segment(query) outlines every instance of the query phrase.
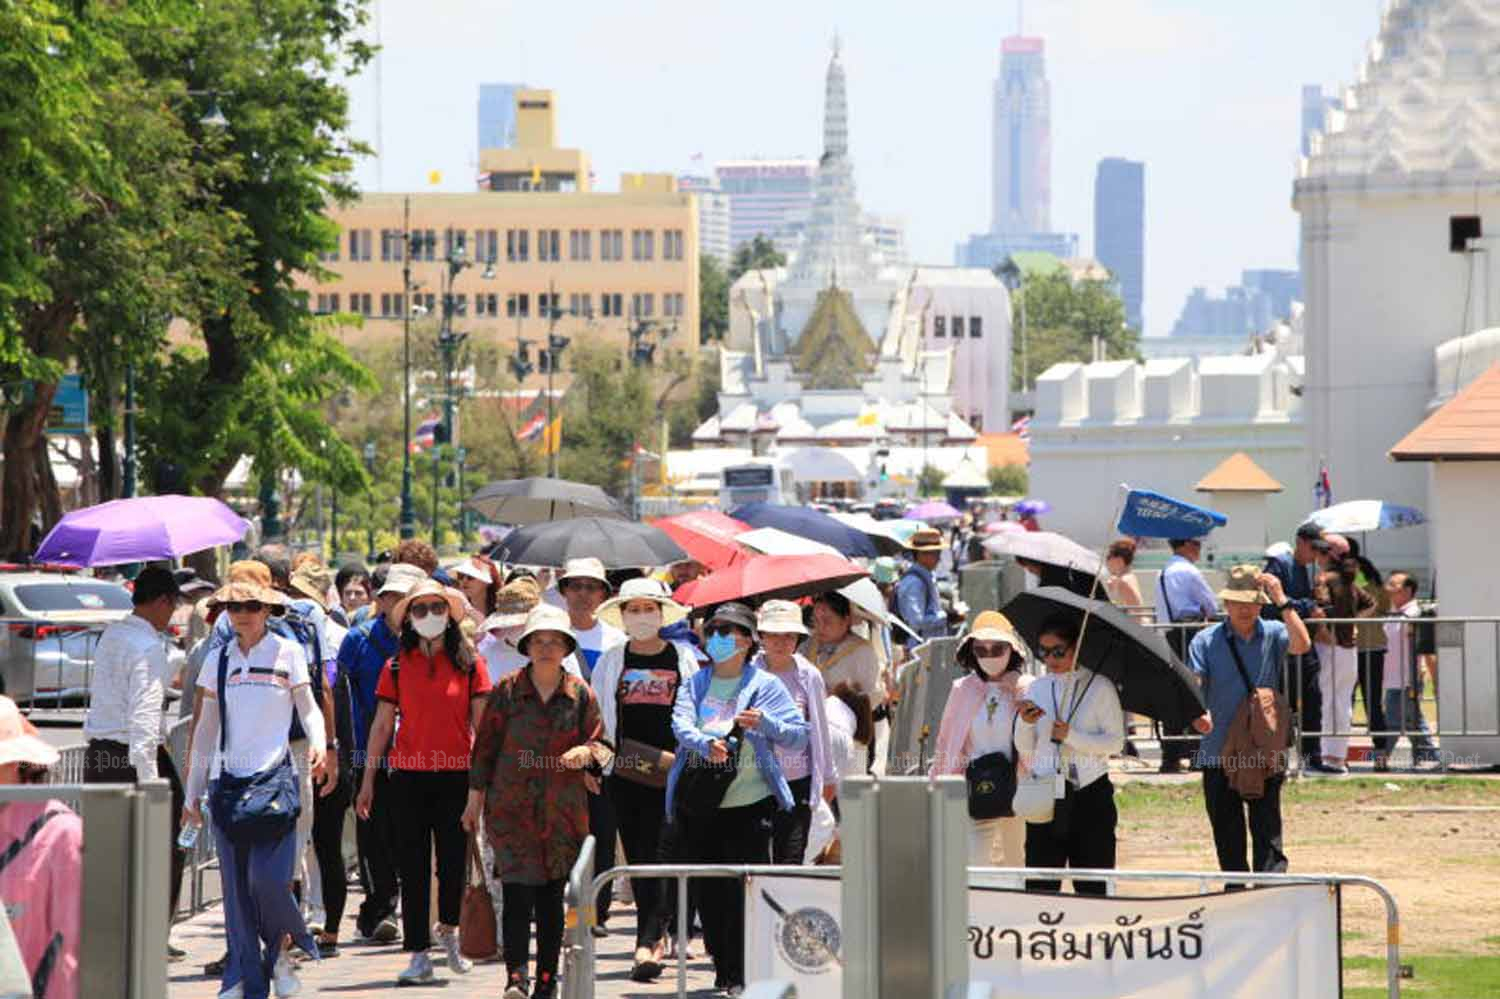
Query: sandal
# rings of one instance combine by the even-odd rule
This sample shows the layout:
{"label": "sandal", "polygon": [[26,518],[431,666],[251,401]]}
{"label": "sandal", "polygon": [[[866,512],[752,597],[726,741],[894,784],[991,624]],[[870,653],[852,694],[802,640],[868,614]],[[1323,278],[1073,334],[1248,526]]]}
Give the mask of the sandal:
{"label": "sandal", "polygon": [[[663,966],[656,950],[642,947],[637,949],[636,956],[630,974],[631,980],[642,983],[651,982],[660,977],[663,971]],[[640,957],[644,951],[645,957]]]}
{"label": "sandal", "polygon": [[321,958],[329,958],[338,956],[338,938],[336,934],[320,933],[314,937]]}

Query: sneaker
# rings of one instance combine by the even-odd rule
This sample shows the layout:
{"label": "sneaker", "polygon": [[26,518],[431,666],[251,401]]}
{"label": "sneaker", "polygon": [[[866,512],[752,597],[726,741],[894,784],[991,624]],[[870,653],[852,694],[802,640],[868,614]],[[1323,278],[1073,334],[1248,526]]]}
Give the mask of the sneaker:
{"label": "sneaker", "polygon": [[173,945],[169,941],[166,948],[166,955],[168,963],[176,963],[182,961],[187,955],[186,951]]}
{"label": "sneaker", "polygon": [[460,948],[460,938],[457,930],[451,928],[439,932],[439,939],[447,954],[449,970],[456,974],[467,974],[472,968],[472,962],[462,955]]}
{"label": "sneaker", "polygon": [[431,961],[426,952],[414,952],[407,968],[398,974],[397,981],[397,986],[428,984],[436,981]]}
{"label": "sneaker", "polygon": [[528,984],[523,972],[509,972],[507,982],[507,987],[501,999],[528,999]]}
{"label": "sneaker", "polygon": [[302,987],[289,959],[283,954],[276,962],[273,971],[273,983],[276,996],[282,999],[299,995]]}
{"label": "sneaker", "polygon": [[244,988],[242,983],[237,983],[221,991],[217,995],[217,999],[243,999],[244,993]]}
{"label": "sneaker", "polygon": [[538,978],[529,999],[555,999],[557,992],[556,972],[538,971]]}
{"label": "sneaker", "polygon": [[312,933],[317,934],[322,932],[326,928],[327,918],[326,910],[320,907],[310,909],[306,922],[307,929]]}
{"label": "sneaker", "polygon": [[737,999],[737,997],[743,997],[745,991],[743,986],[737,985],[733,985],[726,989],[724,993],[726,997],[731,997],[731,999]]}
{"label": "sneaker", "polygon": [[394,918],[387,916],[377,925],[371,937],[375,942],[386,944],[395,942],[399,935],[399,930]]}
{"label": "sneaker", "polygon": [[227,952],[219,958],[204,965],[203,970],[206,977],[222,977],[228,958]]}

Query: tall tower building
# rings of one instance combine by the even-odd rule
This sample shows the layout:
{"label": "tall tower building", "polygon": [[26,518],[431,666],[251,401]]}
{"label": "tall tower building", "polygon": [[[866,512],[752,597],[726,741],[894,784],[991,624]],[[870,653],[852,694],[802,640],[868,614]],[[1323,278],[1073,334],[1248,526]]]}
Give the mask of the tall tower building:
{"label": "tall tower building", "polygon": [[484,83],[479,86],[477,121],[478,150],[508,148],[515,146],[516,116],[516,93],[526,88],[524,83]]}
{"label": "tall tower building", "polygon": [[1119,158],[1105,158],[1097,166],[1094,199],[1094,255],[1114,276],[1118,282],[1128,324],[1137,331],[1142,330],[1142,314],[1144,271],[1144,163]]}
{"label": "tall tower building", "polygon": [[1050,88],[1045,74],[1044,39],[1018,35],[1003,39],[1000,72],[994,86],[992,145],[993,149],[992,232],[1001,234],[1050,232]]}

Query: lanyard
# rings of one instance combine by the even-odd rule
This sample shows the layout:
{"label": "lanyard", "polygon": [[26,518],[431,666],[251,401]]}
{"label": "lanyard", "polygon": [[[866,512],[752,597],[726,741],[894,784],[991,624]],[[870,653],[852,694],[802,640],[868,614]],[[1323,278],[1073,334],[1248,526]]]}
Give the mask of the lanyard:
{"label": "lanyard", "polygon": [[1098,676],[1097,672],[1091,671],[1091,675],[1081,691],[1074,690],[1069,712],[1066,718],[1062,718],[1058,697],[1059,682],[1055,681],[1053,685],[1052,694],[1054,709],[1053,715],[1055,720],[1061,720],[1066,724],[1071,725],[1072,720],[1075,715],[1094,680]]}

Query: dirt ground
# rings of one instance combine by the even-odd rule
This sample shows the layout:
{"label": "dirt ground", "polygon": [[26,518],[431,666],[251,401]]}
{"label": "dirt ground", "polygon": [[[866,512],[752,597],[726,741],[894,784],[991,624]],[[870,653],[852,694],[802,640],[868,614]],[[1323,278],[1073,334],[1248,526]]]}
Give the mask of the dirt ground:
{"label": "dirt ground", "polygon": [[[1403,776],[1307,778],[1291,783],[1283,794],[1284,846],[1292,871],[1363,875],[1378,880],[1395,895],[1401,922],[1401,944],[1404,954],[1445,954],[1500,955],[1500,781],[1494,777]],[[1120,817],[1118,866],[1127,869],[1215,870],[1217,865],[1198,778],[1169,783],[1116,776]],[[1385,957],[1385,910],[1375,892],[1355,887],[1343,891],[1344,956]]]}

